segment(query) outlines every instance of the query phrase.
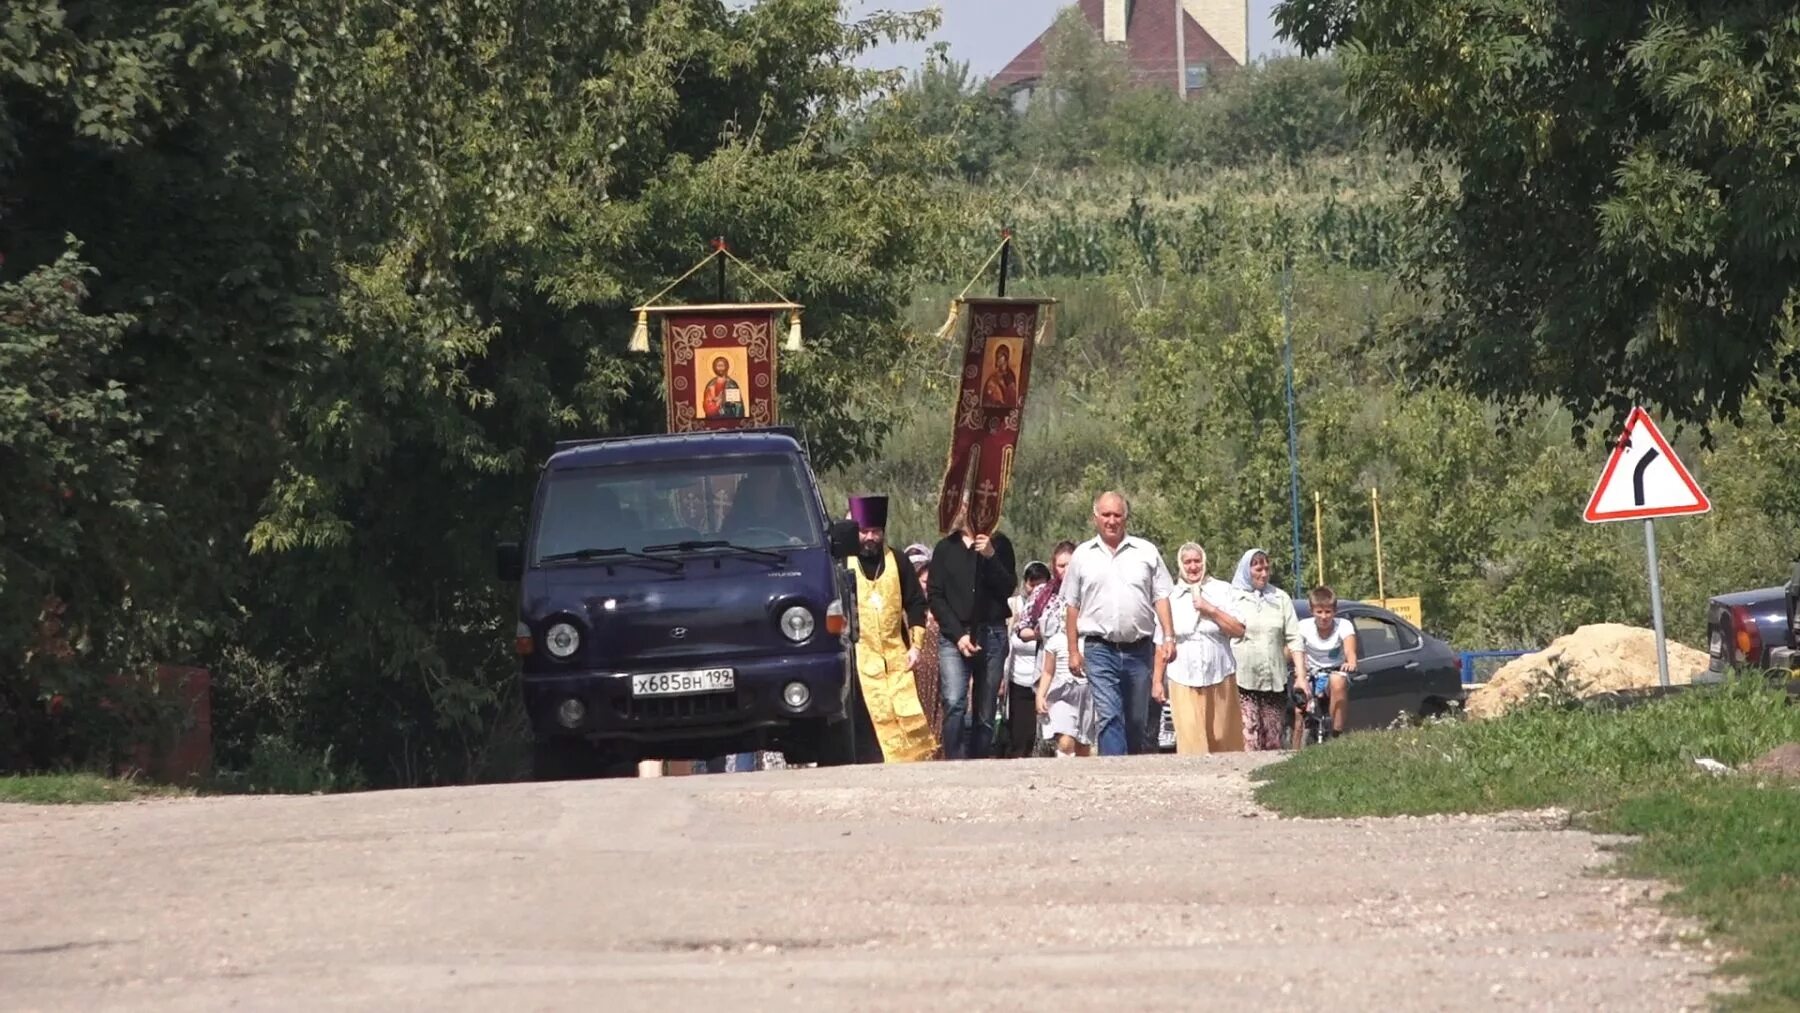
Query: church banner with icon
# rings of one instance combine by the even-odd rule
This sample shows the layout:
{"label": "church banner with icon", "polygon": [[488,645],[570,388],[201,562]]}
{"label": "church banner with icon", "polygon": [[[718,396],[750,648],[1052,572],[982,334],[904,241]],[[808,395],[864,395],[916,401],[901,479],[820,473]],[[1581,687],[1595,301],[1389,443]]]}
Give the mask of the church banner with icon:
{"label": "church banner with icon", "polygon": [[1054,320],[1055,300],[1032,298],[970,298],[958,300],[952,307],[950,331],[962,330],[964,351],[961,384],[955,409],[951,449],[939,497],[938,516],[940,532],[956,529],[965,510],[975,533],[992,533],[998,526],[1010,478],[1028,392],[1032,357],[1038,345],[1049,340]]}
{"label": "church banner with icon", "polygon": [[[631,309],[637,317],[627,349],[635,353],[651,352],[650,319],[654,313],[661,321],[668,431],[674,433],[770,426],[778,423],[777,336],[785,331],[785,350],[798,352],[802,347],[801,305],[782,296],[765,277],[733,253],[723,237],[712,240],[711,252],[650,298]],[[698,305],[662,302],[663,298],[711,264],[717,267],[716,301]],[[772,302],[727,302],[726,267],[735,264],[757,285],[778,298]]]}
{"label": "church banner with icon", "polygon": [[778,422],[776,330],[780,313],[763,308],[669,309],[662,316],[668,431],[677,432],[769,426]]}

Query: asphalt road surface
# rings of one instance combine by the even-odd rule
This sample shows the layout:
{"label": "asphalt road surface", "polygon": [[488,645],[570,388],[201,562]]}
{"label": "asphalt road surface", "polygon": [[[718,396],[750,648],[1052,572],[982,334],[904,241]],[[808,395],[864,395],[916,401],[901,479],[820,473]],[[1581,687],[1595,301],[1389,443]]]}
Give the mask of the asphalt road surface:
{"label": "asphalt road surface", "polygon": [[76,809],[0,806],[0,1009],[340,1008],[698,1010],[1490,1009],[1667,1010],[1703,1005],[1712,954],[1650,906],[1650,886],[1599,877],[1605,841],[1546,827],[1554,818],[1295,821],[1276,819],[1249,800],[1250,756],[985,762],[300,797],[180,799]]}

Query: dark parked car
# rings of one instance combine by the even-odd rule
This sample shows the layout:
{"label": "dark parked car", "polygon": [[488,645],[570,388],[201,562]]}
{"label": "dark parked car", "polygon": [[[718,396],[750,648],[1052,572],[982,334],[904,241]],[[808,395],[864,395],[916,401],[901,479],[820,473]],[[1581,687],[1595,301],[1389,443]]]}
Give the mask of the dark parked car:
{"label": "dark parked car", "polygon": [[790,430],[759,429],[595,440],[560,444],[541,472],[524,545],[501,545],[497,564],[502,578],[521,582],[514,644],[520,657],[522,692],[534,739],[534,768],[540,779],[578,776],[626,766],[641,758],[696,759],[760,749],[781,750],[794,762],[846,763],[854,757],[854,723],[849,718],[850,666],[840,560],[857,546],[854,523],[829,523],[804,447]]}
{"label": "dark parked car", "polygon": [[1790,668],[1794,663],[1794,644],[1790,642],[1795,598],[1800,596],[1800,562],[1796,562],[1794,577],[1788,585],[1718,595],[1709,600],[1707,608],[1709,671],[1718,675],[1733,667]]}
{"label": "dark parked car", "polygon": [[[1340,601],[1338,615],[1351,621],[1357,631],[1358,670],[1350,675],[1350,730],[1382,729],[1390,725],[1400,715],[1423,717],[1439,716],[1463,704],[1464,695],[1459,658],[1446,643],[1423,632],[1389,610],[1360,602]],[[1172,725],[1166,706],[1161,709],[1159,748],[1168,752],[1174,749]],[[1302,622],[1312,622],[1309,602],[1299,598],[1295,609]]]}
{"label": "dark parked car", "polygon": [[[1338,616],[1352,620],[1357,636],[1358,670],[1349,676],[1351,729],[1384,729],[1399,716],[1428,717],[1441,715],[1463,703],[1464,695],[1459,657],[1446,643],[1423,632],[1389,610],[1361,602],[1347,601],[1339,602]],[[1296,600],[1296,611],[1303,622],[1312,622],[1309,603],[1303,598]]]}

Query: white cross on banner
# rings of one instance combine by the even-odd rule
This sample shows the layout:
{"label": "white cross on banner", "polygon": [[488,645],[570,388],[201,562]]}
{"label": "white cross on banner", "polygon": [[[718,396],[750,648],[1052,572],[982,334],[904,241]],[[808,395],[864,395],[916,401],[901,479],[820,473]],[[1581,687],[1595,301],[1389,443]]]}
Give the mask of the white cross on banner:
{"label": "white cross on banner", "polygon": [[1643,407],[1632,411],[1583,515],[1589,523],[1635,520],[1702,514],[1711,510],[1710,502]]}

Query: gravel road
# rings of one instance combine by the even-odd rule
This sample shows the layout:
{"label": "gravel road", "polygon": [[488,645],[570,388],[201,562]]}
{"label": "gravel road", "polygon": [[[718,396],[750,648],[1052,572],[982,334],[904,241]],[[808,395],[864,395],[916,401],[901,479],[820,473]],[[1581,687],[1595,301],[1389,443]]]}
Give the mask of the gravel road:
{"label": "gravel road", "polygon": [[1654,910],[1650,886],[1597,877],[1606,841],[1530,817],[1289,822],[1256,807],[1248,791],[1254,756],[985,762],[300,797],[182,799],[82,808],[0,807],[0,1008],[598,1008],[624,1010],[1079,1009],[1458,1009],[1671,1010],[1704,1005],[1712,956]]}

